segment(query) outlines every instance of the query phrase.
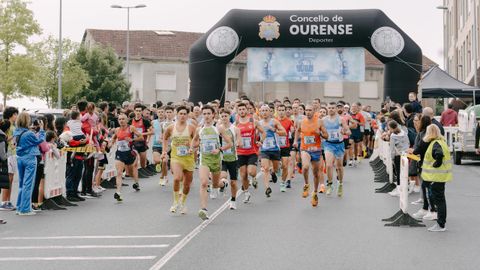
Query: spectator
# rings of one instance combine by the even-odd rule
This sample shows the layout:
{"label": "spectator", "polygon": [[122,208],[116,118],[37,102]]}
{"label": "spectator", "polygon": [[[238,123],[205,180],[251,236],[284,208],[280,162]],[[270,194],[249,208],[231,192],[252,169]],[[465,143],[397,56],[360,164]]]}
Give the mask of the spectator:
{"label": "spectator", "polygon": [[[1,177],[0,181],[2,182],[0,186],[8,187],[9,189],[10,185],[10,184],[8,172],[7,151],[8,144],[7,141],[7,136],[5,133],[10,127],[10,121],[0,120],[0,159]],[[4,224],[7,222],[4,220],[0,219],[0,224]]]}
{"label": "spectator", "polygon": [[440,123],[444,126],[456,126],[458,123],[458,115],[456,111],[454,110],[453,109],[453,105],[451,102],[449,105],[448,103],[448,108],[446,111],[442,112],[441,117]]}
{"label": "spectator", "polygon": [[422,107],[417,98],[417,94],[414,92],[410,92],[409,95],[409,99],[411,106],[412,104],[413,112],[416,113],[422,113]]}
{"label": "spectator", "polygon": [[7,157],[8,155],[8,169],[10,185],[10,189],[2,189],[2,201],[0,205],[0,210],[7,211],[12,211],[16,209],[11,202],[11,197],[12,185],[14,176],[17,172],[16,142],[13,138],[13,136],[15,129],[15,123],[19,112],[17,108],[13,107],[7,107],[4,112],[3,115],[4,120],[10,122],[10,128],[5,132],[7,136],[8,148]]}
{"label": "spectator", "polygon": [[433,124],[437,125],[440,130],[440,131],[443,137],[445,134],[445,132],[443,127],[441,123],[437,121],[434,117],[433,109],[429,107],[425,107],[423,110],[423,115],[428,116],[431,118],[432,124]]}
{"label": "spectator", "polygon": [[31,131],[29,129],[31,122],[31,118],[27,112],[23,112],[18,115],[16,123],[17,128],[15,129],[14,136],[17,143],[16,152],[18,165],[19,185],[19,191],[17,199],[17,213],[20,215],[34,215],[31,204],[32,198],[32,190],[35,178],[37,163],[37,156],[41,155],[38,147],[45,139],[44,122],[42,121],[39,122],[39,128],[38,137]]}

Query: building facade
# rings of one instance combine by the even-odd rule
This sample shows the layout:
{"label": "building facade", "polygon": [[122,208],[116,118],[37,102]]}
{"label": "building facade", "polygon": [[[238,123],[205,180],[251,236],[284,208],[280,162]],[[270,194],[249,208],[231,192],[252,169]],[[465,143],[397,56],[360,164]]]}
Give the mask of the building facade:
{"label": "building facade", "polygon": [[[130,76],[132,100],[153,103],[158,100],[167,101],[178,101],[188,98],[189,93],[188,58],[190,46],[204,34],[198,33],[174,31],[130,31]],[[333,82],[317,83],[283,82],[279,83],[269,82],[249,82],[247,72],[247,50],[241,53],[227,66],[225,92],[225,100],[233,100],[242,95],[246,95],[256,101],[280,99],[286,96],[293,98],[297,97],[303,100],[311,100],[318,97],[324,102],[342,100],[349,102],[359,101],[363,104],[369,105],[378,110],[383,99],[383,86],[384,68],[383,64],[367,51],[365,51],[365,82]],[[86,29],[82,42],[84,46],[89,47],[99,45],[112,47],[119,56],[124,58],[126,54],[126,31]],[[429,67],[436,64],[426,57],[423,57],[424,72]]]}
{"label": "building facade", "polygon": [[439,7],[444,12],[444,54],[445,68],[448,73],[459,80],[474,86],[475,77],[475,73],[478,72],[479,61],[478,30],[478,15],[480,12],[480,0],[443,0],[443,6]]}

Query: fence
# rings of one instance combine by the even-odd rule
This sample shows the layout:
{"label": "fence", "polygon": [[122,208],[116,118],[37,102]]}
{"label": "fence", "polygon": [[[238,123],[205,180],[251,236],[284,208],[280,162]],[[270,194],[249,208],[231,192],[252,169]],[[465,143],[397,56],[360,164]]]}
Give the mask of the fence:
{"label": "fence", "polygon": [[413,218],[407,213],[408,207],[408,186],[409,182],[408,177],[408,168],[409,161],[406,154],[402,154],[400,162],[400,186],[397,187],[393,182],[394,178],[393,167],[390,151],[390,143],[381,139],[381,134],[378,130],[376,138],[374,151],[369,162],[375,174],[374,182],[387,182],[383,187],[376,189],[376,193],[386,193],[391,191],[396,188],[398,188],[400,194],[399,199],[399,208],[401,209],[390,218],[382,219],[382,221],[391,222],[384,225],[387,226],[399,226],[406,225],[412,227],[424,227],[425,225]]}

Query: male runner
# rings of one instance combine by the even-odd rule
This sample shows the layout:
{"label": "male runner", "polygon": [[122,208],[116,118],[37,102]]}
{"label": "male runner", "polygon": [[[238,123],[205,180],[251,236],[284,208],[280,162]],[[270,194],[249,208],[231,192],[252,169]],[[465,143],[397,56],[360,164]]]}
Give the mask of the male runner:
{"label": "male runner", "polygon": [[354,161],[351,161],[352,166],[356,166],[358,163],[358,157],[363,155],[363,149],[362,145],[363,141],[363,134],[365,126],[365,119],[360,111],[361,103],[357,102],[352,103],[350,117],[351,115],[352,120],[350,124],[351,136],[352,141],[353,139],[353,149]]}
{"label": "male runner", "polygon": [[116,191],[113,198],[120,202],[124,201],[121,195],[122,181],[122,174],[125,169],[129,175],[132,176],[135,182],[132,186],[136,191],[140,190],[138,179],[138,171],[136,165],[136,155],[132,148],[132,142],[143,140],[140,132],[133,126],[128,124],[127,116],[123,113],[119,115],[118,120],[120,127],[116,128],[114,134],[110,143],[109,148],[117,142],[117,150],[115,156],[115,166],[117,171],[116,178]]}
{"label": "male runner", "polygon": [[327,170],[327,187],[326,194],[330,195],[332,191],[333,168],[336,167],[338,182],[339,180],[337,194],[340,198],[343,194],[343,157],[345,150],[343,142],[343,135],[350,135],[350,130],[345,119],[342,119],[338,113],[335,102],[330,102],[327,107],[328,111],[328,115],[323,120],[328,136],[323,145],[325,153]]}
{"label": "male runner", "polygon": [[318,197],[317,193],[319,187],[320,179],[323,175],[321,169],[322,156],[320,136],[328,140],[328,136],[322,120],[314,116],[314,111],[313,106],[309,104],[305,107],[306,117],[301,122],[295,136],[294,146],[298,146],[298,138],[301,138],[301,148],[302,170],[305,182],[302,197],[304,198],[308,197],[309,191],[309,175],[310,163],[312,166],[312,170],[314,178],[314,190],[312,193],[312,198],[311,203],[314,208],[318,205]]}
{"label": "male runner", "polygon": [[263,105],[260,109],[260,116],[262,119],[258,122],[266,132],[266,136],[261,138],[260,143],[261,143],[260,150],[261,164],[263,172],[264,184],[266,189],[264,194],[268,197],[272,196],[271,195],[272,191],[269,185],[270,163],[271,161],[273,169],[272,178],[276,183],[276,175],[274,175],[277,171],[279,166],[280,156],[280,150],[279,141],[277,136],[282,136],[286,138],[286,134],[285,130],[279,121],[275,119],[271,118],[271,108],[267,105]]}
{"label": "male runner", "polygon": [[[209,178],[210,173],[212,177],[212,184],[211,197],[215,199],[218,193],[221,168],[221,152],[229,149],[233,146],[229,136],[227,136],[223,127],[215,127],[214,124],[215,110],[212,106],[206,105],[202,109],[202,113],[204,121],[203,125],[197,128],[191,144],[192,149],[200,146],[200,172],[199,170],[201,184],[200,189],[200,206],[201,208],[198,213],[198,216],[203,220],[209,219],[207,208],[208,194],[207,190]],[[226,142],[222,147],[220,144],[220,137]],[[222,182],[222,189],[228,185],[227,181]]]}
{"label": "male runner", "polygon": [[251,195],[248,189],[250,184],[248,178],[248,174],[253,178],[252,185],[256,189],[258,184],[256,179],[258,158],[257,151],[258,150],[256,142],[257,132],[261,133],[262,137],[265,137],[265,132],[252,115],[248,115],[247,104],[241,103],[237,106],[238,112],[237,127],[240,131],[240,145],[237,149],[239,170],[242,181],[242,190],[245,194],[244,203],[248,203],[250,201]]}
{"label": "male runner", "polygon": [[[171,169],[173,173],[174,182],[173,187],[173,203],[169,211],[175,214],[179,208],[181,214],[186,214],[187,209],[186,208],[185,203],[190,190],[190,186],[193,178],[193,172],[195,167],[195,163],[191,146],[191,142],[195,132],[195,126],[186,123],[189,110],[186,106],[179,106],[177,109],[177,121],[166,128],[163,138],[163,146],[162,158],[167,159],[167,149],[168,141],[171,140]],[[180,183],[183,179],[183,188],[181,198],[180,197]]]}
{"label": "male runner", "polygon": [[133,146],[138,153],[140,162],[140,167],[138,171],[140,177],[145,178],[152,176],[153,174],[146,169],[147,161],[146,151],[148,150],[148,136],[152,135],[153,133],[151,125],[150,120],[143,117],[143,104],[137,103],[134,108],[135,115],[134,119],[132,119],[130,124],[134,126],[137,129],[138,133],[142,134],[143,140],[135,141]]}
{"label": "male runner", "polygon": [[[240,146],[241,141],[238,139],[241,138],[240,130],[230,123],[231,110],[223,108],[220,111],[221,122],[221,126],[225,131],[226,136],[229,137],[232,142],[232,147],[223,151],[223,155],[221,175],[222,182],[226,181],[227,171],[230,177],[231,195],[231,199],[228,207],[232,210],[236,210],[236,196],[238,189],[237,185],[238,173],[238,161],[236,148]],[[225,140],[222,139],[222,147],[226,147],[227,144]]]}
{"label": "male runner", "polygon": [[282,104],[277,107],[278,116],[278,120],[284,128],[287,135],[278,137],[280,149],[280,153],[282,165],[282,180],[280,184],[280,192],[286,192],[287,185],[287,181],[290,181],[289,175],[290,162],[291,142],[294,140],[290,140],[293,129],[294,131],[293,121],[287,117],[286,112],[286,106]]}

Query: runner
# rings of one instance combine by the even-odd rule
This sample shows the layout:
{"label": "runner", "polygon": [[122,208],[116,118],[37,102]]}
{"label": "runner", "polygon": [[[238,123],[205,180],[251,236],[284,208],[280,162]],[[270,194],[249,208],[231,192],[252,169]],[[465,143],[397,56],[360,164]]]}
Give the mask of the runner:
{"label": "runner", "polygon": [[146,152],[148,149],[148,137],[153,134],[151,124],[149,120],[143,117],[143,104],[137,103],[134,108],[135,116],[131,121],[130,124],[133,125],[142,136],[143,140],[136,140],[134,143],[134,148],[138,153],[140,164],[140,168],[138,169],[138,173],[142,178],[146,178],[152,176],[155,174],[146,169],[147,161]]}
{"label": "runner", "polygon": [[[286,140],[286,134],[285,130],[279,121],[271,117],[271,108],[267,105],[263,105],[260,109],[260,117],[262,118],[259,123],[265,131],[266,135],[261,137],[259,144],[261,143],[260,149],[261,165],[263,173],[264,183],[266,189],[265,194],[267,198],[271,196],[272,190],[269,185],[269,173],[271,170],[271,176],[274,183],[275,183],[277,178],[276,173],[278,169],[279,165],[280,157],[280,151],[279,140],[277,136],[281,136]],[[283,111],[285,108],[283,105]]]}
{"label": "runner", "polygon": [[318,196],[317,194],[321,176],[323,177],[320,164],[322,162],[321,143],[320,135],[321,136],[326,139],[328,138],[327,133],[322,120],[318,118],[314,117],[313,105],[307,105],[305,111],[307,116],[301,122],[300,126],[297,131],[295,137],[295,146],[298,146],[298,138],[301,138],[301,148],[302,170],[305,182],[302,197],[304,198],[308,197],[309,191],[309,173],[310,165],[312,165],[312,170],[314,178],[314,190],[312,193],[312,198],[311,203],[314,208],[318,205]]}
{"label": "runner", "polygon": [[363,149],[364,149],[363,153],[362,153],[365,158],[369,158],[370,154],[370,152],[369,143],[372,135],[371,127],[372,117],[369,111],[367,111],[367,106],[363,106],[361,112],[365,120],[364,132]]}
{"label": "runner", "polygon": [[115,156],[116,161],[115,166],[117,170],[116,181],[116,191],[113,198],[122,203],[123,199],[121,195],[122,181],[122,174],[125,169],[129,175],[133,177],[135,183],[131,186],[137,191],[141,190],[138,181],[138,171],[136,165],[136,153],[131,148],[133,141],[139,141],[144,140],[140,132],[133,126],[128,124],[126,115],[123,113],[119,115],[118,119],[120,127],[115,129],[114,135],[109,145],[109,149],[117,142],[117,150]]}
{"label": "runner", "polygon": [[[282,165],[282,181],[280,184],[280,192],[286,192],[287,184],[287,181],[290,182],[290,178],[287,178],[290,176],[289,171],[290,166],[291,144],[293,140],[289,140],[291,139],[293,130],[294,130],[293,121],[287,117],[286,112],[286,106],[281,104],[277,108],[278,116],[278,120],[284,128],[287,135],[278,137],[280,148],[281,148],[280,153]],[[290,183],[287,185],[290,186]]]}
{"label": "runner", "polygon": [[[162,146],[166,146],[162,148],[162,154],[163,152],[163,148],[167,148],[167,157],[163,158],[161,158],[162,162],[160,180],[159,179],[159,184],[163,184],[162,183],[166,184],[168,181],[167,175],[170,168],[170,162],[171,150],[170,146],[171,142],[171,138],[167,143],[168,144],[164,145],[162,140]],[[174,107],[169,105],[168,104],[165,108],[165,115],[166,119],[165,120],[162,124],[162,138],[167,128],[173,124],[174,124],[175,118]]]}
{"label": "runner", "polygon": [[350,157],[351,161],[349,166],[358,166],[358,157],[361,156],[363,157],[363,150],[362,146],[363,140],[363,134],[365,126],[365,119],[360,111],[361,104],[357,102],[353,102],[351,108],[351,112],[350,114],[352,118],[350,122],[351,138],[353,141],[353,153],[351,152],[349,153],[353,154],[353,160],[352,161],[352,156]]}
{"label": "runner", "polygon": [[[209,219],[207,207],[208,197],[207,189],[208,189],[209,176],[211,173],[212,183],[212,188],[210,191],[210,196],[213,200],[217,197],[220,188],[224,189],[229,184],[226,180],[222,182],[222,185],[219,184],[221,168],[222,151],[232,148],[232,143],[229,136],[227,136],[223,127],[215,127],[214,124],[215,110],[212,106],[206,105],[202,108],[202,113],[204,121],[203,125],[198,127],[195,132],[192,143],[192,149],[199,146],[200,158],[200,166],[199,171],[201,184],[200,189],[200,209],[197,215],[203,220]],[[220,146],[220,136],[225,142],[224,146]]]}
{"label": "runner", "polygon": [[340,117],[337,110],[335,102],[330,102],[327,107],[328,111],[328,115],[323,119],[326,130],[328,134],[328,138],[323,144],[325,153],[327,170],[327,187],[326,194],[330,195],[332,191],[333,168],[336,167],[338,184],[337,194],[340,198],[343,194],[343,158],[345,150],[343,142],[344,135],[350,135],[350,130],[345,120]]}
{"label": "runner", "polygon": [[[337,112],[344,121],[349,125],[351,118],[351,116],[347,113],[346,106],[344,103],[339,101],[337,104]],[[344,133],[343,138],[344,146],[345,150],[343,162],[343,166],[344,168],[347,164],[348,159],[351,145],[350,144],[350,136]]]}
{"label": "runner", "polygon": [[[163,161],[161,157],[163,150],[163,123],[164,123],[162,119],[164,115],[164,109],[160,107],[157,111],[158,118],[152,121],[153,131],[153,137],[152,156],[154,165],[157,172],[163,172]],[[165,186],[167,180],[163,177],[163,173],[162,173],[159,181],[159,185]]]}
{"label": "runner", "polygon": [[[169,140],[171,140],[171,169],[173,173],[173,203],[169,211],[175,214],[179,208],[181,214],[186,214],[187,210],[185,203],[190,190],[190,186],[193,178],[193,172],[195,167],[195,163],[191,146],[191,142],[196,128],[192,125],[187,124],[187,117],[189,113],[189,109],[185,106],[179,106],[177,109],[177,121],[166,128],[163,138],[163,144],[164,146],[168,145]],[[162,158],[167,159],[167,147],[163,147]],[[181,198],[180,197],[180,184],[183,179],[183,188]]]}
{"label": "runner", "polygon": [[[231,110],[223,108],[220,110],[221,122],[221,127],[225,130],[226,134],[232,142],[232,147],[223,151],[223,155],[221,177],[222,181],[226,181],[227,175],[227,171],[230,177],[231,195],[231,199],[228,207],[232,210],[236,210],[236,196],[238,189],[237,185],[238,173],[238,161],[236,147],[240,147],[240,142],[239,138],[241,138],[240,130],[230,123]],[[226,140],[222,140],[222,147],[226,147]]]}
{"label": "runner", "polygon": [[237,149],[239,170],[242,181],[242,190],[245,196],[243,203],[248,203],[251,197],[251,193],[248,190],[250,184],[248,178],[248,176],[252,177],[252,186],[256,189],[258,184],[256,179],[257,169],[257,162],[258,160],[256,138],[257,131],[261,133],[262,137],[265,137],[265,132],[258,122],[254,120],[253,115],[248,115],[247,106],[243,102],[238,105],[238,114],[237,127],[240,131],[241,136],[240,141],[241,139],[240,145]]}

